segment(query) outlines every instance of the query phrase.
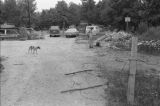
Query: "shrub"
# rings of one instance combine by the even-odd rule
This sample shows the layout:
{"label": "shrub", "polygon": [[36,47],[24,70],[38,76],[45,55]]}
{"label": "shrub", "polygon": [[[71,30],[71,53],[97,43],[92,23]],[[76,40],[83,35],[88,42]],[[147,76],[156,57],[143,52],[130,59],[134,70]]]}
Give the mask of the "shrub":
{"label": "shrub", "polygon": [[19,30],[20,36],[17,38],[22,39],[28,39],[28,35],[29,36],[25,28],[23,27],[22,26]]}
{"label": "shrub", "polygon": [[144,32],[140,38],[143,40],[160,40],[160,26],[158,27],[153,27],[149,28],[146,32]]}
{"label": "shrub", "polygon": [[138,27],[138,31],[136,31],[140,34],[142,34],[146,32],[148,28],[148,25],[146,23],[142,22],[143,23],[140,23]]}
{"label": "shrub", "polygon": [[44,39],[44,35],[42,35],[39,33],[35,31],[29,32],[26,28],[22,27],[23,28],[20,28],[19,32],[20,34],[19,39],[24,40],[31,40],[40,39]]}

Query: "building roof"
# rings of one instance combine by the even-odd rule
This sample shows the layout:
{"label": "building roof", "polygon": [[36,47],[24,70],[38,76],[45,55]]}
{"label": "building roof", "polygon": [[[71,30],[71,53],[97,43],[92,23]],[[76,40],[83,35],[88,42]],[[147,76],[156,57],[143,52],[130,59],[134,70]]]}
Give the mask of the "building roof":
{"label": "building roof", "polygon": [[5,29],[15,28],[15,25],[3,24],[1,26],[0,24],[0,28],[4,28],[2,29],[6,28]]}

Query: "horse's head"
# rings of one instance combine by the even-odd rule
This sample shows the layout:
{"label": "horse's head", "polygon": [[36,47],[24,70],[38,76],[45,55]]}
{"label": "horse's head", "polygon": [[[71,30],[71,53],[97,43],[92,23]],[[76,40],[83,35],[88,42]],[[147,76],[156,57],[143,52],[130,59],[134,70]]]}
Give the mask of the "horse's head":
{"label": "horse's head", "polygon": [[39,45],[37,48],[38,49],[40,49]]}

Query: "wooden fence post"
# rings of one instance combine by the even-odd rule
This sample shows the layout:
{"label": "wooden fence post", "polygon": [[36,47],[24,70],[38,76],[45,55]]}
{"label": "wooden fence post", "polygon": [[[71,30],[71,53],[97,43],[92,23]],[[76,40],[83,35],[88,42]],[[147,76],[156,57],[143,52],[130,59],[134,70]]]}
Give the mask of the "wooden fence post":
{"label": "wooden fence post", "polygon": [[134,104],[134,99],[135,85],[135,78],[136,72],[137,58],[137,46],[138,38],[136,37],[132,37],[132,45],[131,52],[130,67],[129,77],[128,84],[127,99],[128,104],[131,106],[135,105]]}

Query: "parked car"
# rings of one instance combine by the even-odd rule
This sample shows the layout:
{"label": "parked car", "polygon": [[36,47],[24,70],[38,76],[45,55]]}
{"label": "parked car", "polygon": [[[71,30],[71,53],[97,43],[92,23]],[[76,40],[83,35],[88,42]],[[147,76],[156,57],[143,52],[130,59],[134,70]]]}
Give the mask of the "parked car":
{"label": "parked car", "polygon": [[86,29],[86,33],[87,35],[92,27],[92,31],[93,35],[95,35],[101,31],[99,30],[101,30],[99,26],[93,25],[91,26],[87,26]]}
{"label": "parked car", "polygon": [[0,28],[0,40],[9,39],[17,39],[19,35],[18,30],[17,28]]}
{"label": "parked car", "polygon": [[69,29],[65,31],[65,34],[66,38],[71,37],[77,37],[79,35],[79,31],[75,28],[69,28]]}
{"label": "parked car", "polygon": [[50,37],[57,37],[61,36],[60,31],[60,30],[59,26],[51,26],[50,29],[49,33],[50,31]]}

